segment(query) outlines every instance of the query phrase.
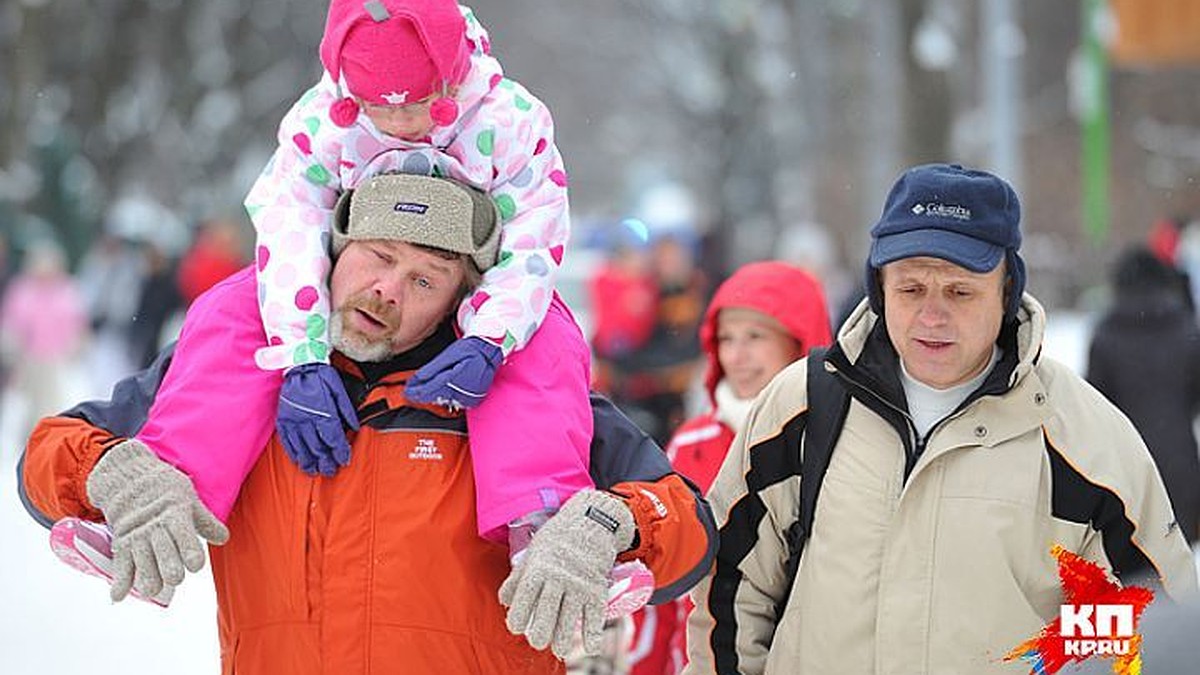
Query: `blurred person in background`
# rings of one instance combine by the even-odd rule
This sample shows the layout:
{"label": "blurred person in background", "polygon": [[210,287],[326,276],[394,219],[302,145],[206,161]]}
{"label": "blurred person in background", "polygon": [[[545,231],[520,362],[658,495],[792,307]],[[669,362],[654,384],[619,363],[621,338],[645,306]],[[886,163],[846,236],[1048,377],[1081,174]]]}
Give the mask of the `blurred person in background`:
{"label": "blurred person in background", "polygon": [[93,335],[85,357],[93,391],[102,391],[136,367],[131,341],[131,331],[145,283],[147,262],[143,252],[141,241],[106,230],[97,237],[85,253],[78,270],[78,277]]}
{"label": "blurred person in background", "polygon": [[[711,409],[679,426],[666,449],[674,470],[693,481],[703,493],[708,491],[736,434],[744,429],[747,414],[755,397],[780,370],[807,354],[811,348],[829,345],[833,337],[822,283],[808,271],[783,262],[767,261],[745,264],[718,287],[704,315],[698,334],[707,365],[704,383]],[[647,607],[634,614],[635,631],[628,657],[631,675],[676,675],[686,662],[684,621],[692,606],[686,596],[670,603]]]}
{"label": "blurred person in background", "polygon": [[[637,329],[637,339],[610,356],[598,355],[597,389],[610,394],[618,405],[661,444],[665,444],[674,430],[686,417],[687,394],[694,384],[701,364],[698,331],[708,291],[707,277],[696,264],[698,239],[688,228],[675,227],[662,232],[650,231],[648,253],[649,281],[654,287],[653,315],[630,316],[628,325]],[[625,292],[637,291],[639,298],[648,287],[644,278],[638,278]],[[602,297],[596,297],[594,303],[601,306],[608,301]],[[608,309],[613,312],[630,310]]]}
{"label": "blurred person in background", "polygon": [[145,276],[128,336],[130,354],[139,368],[149,367],[163,347],[177,338],[182,327],[185,309],[201,294],[246,265],[249,257],[241,223],[231,219],[216,217],[200,221],[195,227],[193,240],[181,256],[174,255],[162,242],[147,238],[141,246]]}
{"label": "blurred person in background", "polygon": [[1186,223],[1185,219],[1178,217],[1162,217],[1154,221],[1146,238],[1146,244],[1152,254],[1164,263],[1174,266],[1179,264],[1179,250],[1183,229]]}
{"label": "blurred person in background", "polygon": [[656,326],[658,294],[648,249],[647,235],[642,224],[631,218],[611,225],[604,233],[607,256],[588,281],[588,290],[592,316],[593,331],[590,342],[597,359],[597,381],[601,390],[608,390],[606,363],[626,357],[644,346]]}
{"label": "blurred person in background", "polygon": [[148,367],[157,356],[160,349],[177,337],[177,330],[168,327],[176,313],[182,309],[183,304],[176,280],[177,263],[159,243],[147,240],[140,248],[144,258],[146,276],[140,292],[134,316],[129,329],[129,346],[132,358],[138,368]]}
{"label": "blurred person in background", "polygon": [[88,336],[87,315],[82,295],[75,279],[68,274],[64,251],[54,242],[44,240],[33,243],[25,253],[20,271],[9,283],[0,302],[0,344],[5,362],[13,375],[12,387],[24,398],[26,415],[19,429],[21,437],[27,434],[38,418],[61,407],[65,402],[65,391],[68,369]]}
{"label": "blurred person in background", "polygon": [[1111,280],[1114,291],[1113,303],[1094,330],[1088,356],[1087,379],[1130,418],[1144,439],[1165,484],[1178,525],[1191,545],[1200,537],[1200,461],[1194,429],[1195,418],[1200,409],[1200,330],[1188,302],[1190,297],[1181,273],[1143,246],[1126,249],[1116,261]]}
{"label": "blurred person in background", "polygon": [[198,223],[194,241],[179,261],[177,276],[178,290],[185,304],[190,304],[197,297],[220,281],[241,269],[249,261],[241,225],[236,221],[225,218],[209,218]]}
{"label": "blurred person in background", "polygon": [[[2,301],[9,282],[13,274],[13,267],[11,259],[11,248],[9,236],[5,231],[0,230],[0,301]],[[3,410],[4,392],[8,389],[10,370],[8,361],[0,352],[0,410]],[[0,452],[0,457],[4,453]]]}
{"label": "blurred person in background", "polygon": [[1192,294],[1192,285],[1189,272],[1183,264],[1180,246],[1184,229],[1188,221],[1182,217],[1163,217],[1153,223],[1146,239],[1146,246],[1155,258],[1176,271],[1177,282],[1183,289],[1185,303],[1189,311],[1195,312],[1195,298]]}
{"label": "blurred person in background", "polygon": [[1165,233],[1154,233],[1157,240],[1152,240],[1152,250],[1156,253],[1174,254],[1174,265],[1185,273],[1189,284],[1189,297],[1191,306],[1196,308],[1200,293],[1200,220],[1175,218],[1172,223],[1177,231],[1174,244],[1170,245],[1172,235],[1169,224]]}

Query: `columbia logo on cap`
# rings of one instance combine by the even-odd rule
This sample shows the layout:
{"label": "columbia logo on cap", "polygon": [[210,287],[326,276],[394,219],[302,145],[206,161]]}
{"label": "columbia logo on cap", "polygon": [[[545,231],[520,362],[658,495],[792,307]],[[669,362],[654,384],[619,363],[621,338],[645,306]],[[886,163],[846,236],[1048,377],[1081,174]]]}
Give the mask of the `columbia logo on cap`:
{"label": "columbia logo on cap", "polygon": [[421,214],[425,214],[429,208],[427,204],[423,204],[411,202],[397,202],[393,208],[394,211],[399,212]]}
{"label": "columbia logo on cap", "polygon": [[938,217],[947,217],[965,221],[969,221],[972,217],[972,213],[970,209],[956,205],[949,205],[933,202],[926,204],[917,204],[912,207],[911,212],[916,215],[926,215]]}

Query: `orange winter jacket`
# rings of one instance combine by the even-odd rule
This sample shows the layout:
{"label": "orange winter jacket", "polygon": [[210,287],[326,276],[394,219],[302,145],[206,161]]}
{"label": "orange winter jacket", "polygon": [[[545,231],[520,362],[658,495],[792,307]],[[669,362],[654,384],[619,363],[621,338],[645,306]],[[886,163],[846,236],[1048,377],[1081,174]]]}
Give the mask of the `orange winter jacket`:
{"label": "orange winter jacket", "polygon": [[[377,379],[365,376],[355,363],[336,361],[358,410],[363,429],[352,435],[352,461],[331,479],[304,475],[273,438],[243,485],[228,522],[231,538],[225,546],[210,548],[218,602],[223,675],[406,675],[428,673],[562,673],[562,664],[548,651],[536,651],[506,630],[497,591],[509,571],[506,549],[476,536],[473,475],[463,417],[407,403],[403,395],[404,369]],[[637,545],[621,559],[640,558],[655,572],[658,587],[652,602],[663,602],[685,592],[709,568],[717,539],[708,507],[692,486],[671,471],[662,452],[603,398],[593,398],[596,427],[590,471],[597,486],[626,499],[638,525]],[[31,513],[44,524],[67,515],[100,518],[86,498],[85,479],[103,451],[137,429],[159,378],[145,374],[116,388],[113,402],[84,405],[39,423],[22,458],[22,497]]]}

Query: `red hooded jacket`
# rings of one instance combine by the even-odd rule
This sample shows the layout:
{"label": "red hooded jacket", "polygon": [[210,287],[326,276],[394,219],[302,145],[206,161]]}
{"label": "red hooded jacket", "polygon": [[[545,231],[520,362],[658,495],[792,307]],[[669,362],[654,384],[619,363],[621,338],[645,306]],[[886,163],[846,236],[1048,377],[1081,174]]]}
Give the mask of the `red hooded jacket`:
{"label": "red hooded jacket", "polygon": [[707,309],[700,330],[701,345],[707,361],[705,384],[713,409],[709,412],[686,421],[675,433],[667,449],[674,468],[695,482],[704,492],[708,490],[734,437],[734,430],[717,419],[715,391],[724,374],[717,356],[717,320],[721,309],[737,307],[759,311],[779,321],[801,345],[801,356],[806,355],[810,347],[829,345],[833,339],[822,286],[816,278],[806,271],[782,262],[768,261],[746,264],[719,287]]}
{"label": "red hooded jacket", "polygon": [[[713,410],[686,421],[677,429],[666,450],[675,470],[695,482],[703,492],[708,492],[735,436],[734,430],[717,418],[715,390],[725,374],[717,358],[717,320],[721,309],[737,307],[759,311],[778,320],[801,345],[801,356],[807,355],[810,348],[832,343],[832,333],[822,286],[816,278],[804,270],[782,262],[768,261],[748,264],[740,268],[718,288],[707,309],[700,328],[701,345],[708,364],[705,382]],[[685,621],[692,605],[685,596],[670,603],[648,607],[634,615],[635,631],[630,657],[630,675],[676,675],[686,662],[684,645]]]}

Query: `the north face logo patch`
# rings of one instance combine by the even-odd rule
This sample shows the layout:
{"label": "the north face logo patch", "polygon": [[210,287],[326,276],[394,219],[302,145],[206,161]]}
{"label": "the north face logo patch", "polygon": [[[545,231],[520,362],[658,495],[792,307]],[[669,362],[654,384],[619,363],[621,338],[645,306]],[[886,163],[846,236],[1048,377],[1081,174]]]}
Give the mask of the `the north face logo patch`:
{"label": "the north face logo patch", "polygon": [[416,446],[408,455],[409,459],[418,460],[434,460],[439,461],[444,458],[434,439],[428,438],[422,438],[417,440]]}

